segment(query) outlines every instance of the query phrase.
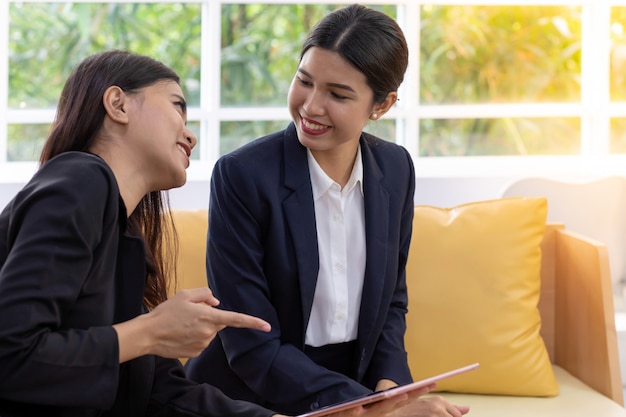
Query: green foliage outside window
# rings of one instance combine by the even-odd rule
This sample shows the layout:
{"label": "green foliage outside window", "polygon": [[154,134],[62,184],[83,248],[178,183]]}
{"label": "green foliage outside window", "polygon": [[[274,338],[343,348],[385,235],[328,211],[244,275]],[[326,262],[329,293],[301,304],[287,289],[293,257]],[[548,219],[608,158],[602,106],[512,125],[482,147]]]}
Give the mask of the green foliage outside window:
{"label": "green foliage outside window", "polygon": [[180,76],[190,105],[198,105],[199,95],[201,14],[199,4],[93,3],[22,3],[10,5],[9,50],[9,108],[37,108],[54,107],[66,78],[74,66],[84,57],[105,49],[124,49],[152,56],[174,68]]}
{"label": "green foliage outside window", "polygon": [[[422,8],[420,49],[420,101],[425,104],[453,104],[575,102],[580,100],[581,50],[581,7],[552,6],[426,6]],[[580,148],[580,127],[577,121],[547,118],[509,118],[493,119],[423,120],[420,124],[420,156],[434,156],[577,154]]]}
{"label": "green foliage outside window", "polygon": [[[420,50],[411,52],[419,55],[419,103],[427,105],[451,104],[574,103],[581,101],[581,6],[479,6],[438,5],[421,7],[419,40]],[[11,3],[9,10],[9,108],[54,108],[65,79],[74,65],[87,55],[103,49],[122,48],[153,56],[174,68],[181,76],[183,87],[191,107],[200,105],[200,68],[203,30],[210,30],[202,20],[202,3],[29,3]],[[301,45],[307,33],[322,16],[342,5],[278,4],[246,4],[234,3],[221,6],[220,106],[241,108],[245,119],[246,107],[286,106],[287,91],[298,63]],[[419,119],[419,155],[426,156],[577,154],[580,150],[580,120],[573,118],[463,118],[463,114],[452,114],[449,118]],[[622,28],[626,22],[626,7],[612,7],[612,49],[611,96],[613,100],[626,100],[626,76],[621,68],[626,59],[626,36]],[[258,122],[222,122],[220,144],[222,153],[287,124],[283,119]],[[28,159],[35,139],[23,137],[34,129],[15,125],[9,127],[9,159]],[[396,18],[395,5],[373,6]],[[618,132],[614,132],[614,151],[625,147]],[[393,133],[393,120],[379,131]],[[210,96],[216,86],[204,86]]]}
{"label": "green foliage outside window", "polygon": [[580,150],[580,120],[576,118],[512,118],[474,119],[423,119],[420,124],[420,156],[474,156],[497,155],[569,155],[578,154]]}
{"label": "green foliage outside window", "polygon": [[[173,68],[181,76],[181,84],[190,106],[199,105],[200,84],[201,6],[197,4],[99,3],[22,3],[10,5],[9,50],[9,94],[8,103],[10,108],[55,108],[65,80],[74,66],[86,56],[105,49],[123,49],[151,56],[162,61]],[[42,139],[43,127],[13,125],[8,128],[7,160],[37,160],[45,134]],[[38,133],[36,139],[22,134],[26,132]]]}
{"label": "green foliage outside window", "polygon": [[[611,15],[611,25],[610,29],[611,37],[610,74],[610,92],[612,101],[626,101],[626,7],[613,7]],[[626,118],[614,118],[611,120],[610,141],[610,147],[611,153],[626,153]]]}
{"label": "green foliage outside window", "polygon": [[47,124],[11,124],[7,127],[9,140],[7,145],[8,151],[7,160],[12,161],[37,161],[51,125]]}
{"label": "green foliage outside window", "polygon": [[611,65],[610,88],[612,101],[626,101],[626,7],[612,7],[610,35],[611,33],[611,54],[610,59]]}
{"label": "green foliage outside window", "polygon": [[[301,46],[310,30],[323,16],[343,5],[302,5],[232,4],[222,6],[222,19],[221,102],[223,106],[286,106],[288,89],[297,67],[299,61]],[[369,6],[386,13],[395,18],[395,6]]]}
{"label": "green foliage outside window", "polygon": [[421,82],[420,101],[430,104],[572,102],[580,100],[581,45],[581,26],[580,7],[552,6],[434,6],[422,8],[420,67]]}

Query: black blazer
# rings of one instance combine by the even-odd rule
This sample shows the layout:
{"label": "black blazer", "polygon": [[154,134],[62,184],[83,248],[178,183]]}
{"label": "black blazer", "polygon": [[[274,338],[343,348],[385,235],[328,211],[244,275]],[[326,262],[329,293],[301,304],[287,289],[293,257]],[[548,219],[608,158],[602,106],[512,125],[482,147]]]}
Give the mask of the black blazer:
{"label": "black blazer", "polygon": [[415,178],[410,156],[404,148],[363,133],[360,141],[364,172],[363,177],[367,261],[358,329],[358,354],[353,363],[354,379],[330,371],[315,364],[304,352],[305,333],[311,310],[318,271],[318,248],[313,198],[306,149],[299,143],[293,122],[287,129],[257,140],[223,157],[217,162],[212,175],[207,253],[207,268],[210,286],[220,300],[223,308],[260,316],[271,323],[272,331],[267,334],[250,330],[224,329],[201,356],[188,362],[187,369],[189,378],[213,383],[233,397],[251,400],[280,412],[299,413],[370,393],[380,379],[388,378],[402,385],[411,381],[403,339],[407,306],[405,267],[411,235]]}
{"label": "black blazer", "polygon": [[179,360],[145,356],[120,365],[117,336],[111,325],[142,314],[143,293],[146,270],[144,246],[141,239],[125,235],[126,213],[113,173],[101,158],[86,153],[68,152],[47,162],[0,214],[0,412],[1,416],[189,416],[268,416],[273,413],[253,404],[233,401],[212,387],[187,380]]}

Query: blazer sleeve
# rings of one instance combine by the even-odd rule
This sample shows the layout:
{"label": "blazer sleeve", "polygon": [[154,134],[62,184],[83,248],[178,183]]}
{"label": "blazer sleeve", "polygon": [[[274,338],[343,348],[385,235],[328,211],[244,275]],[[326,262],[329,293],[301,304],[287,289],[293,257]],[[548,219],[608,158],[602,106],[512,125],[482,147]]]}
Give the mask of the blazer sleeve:
{"label": "blazer sleeve", "polygon": [[[284,290],[275,288],[278,277],[265,277],[264,265],[286,252],[284,248],[266,246],[263,237],[268,228],[288,228],[284,225],[277,226],[271,222],[285,222],[281,214],[269,214],[271,210],[280,211],[281,201],[268,201],[267,195],[259,189],[258,180],[237,158],[224,157],[217,163],[212,175],[211,188],[207,266],[210,285],[220,300],[222,307],[261,317],[271,323],[272,331],[265,333],[247,329],[224,329],[219,333],[231,368],[248,387],[266,401],[267,406],[277,411],[287,413],[299,413],[352,398],[370,394],[370,390],[350,378],[317,365],[293,344],[283,342],[290,337],[282,338],[279,317],[272,297],[283,297],[280,302],[293,302],[294,308],[300,309],[298,301],[283,299],[287,297],[301,297],[297,290],[286,296]],[[286,235],[276,239],[287,245],[291,238]],[[280,186],[276,183],[266,185],[275,189]],[[294,312],[298,317],[302,312]]]}
{"label": "blazer sleeve", "polygon": [[[85,163],[83,158],[73,159],[69,156],[49,161],[5,209],[0,216],[0,398],[13,401],[57,405],[108,408],[114,401],[119,367],[117,337],[112,327],[103,320],[102,326],[80,327],[81,320],[93,320],[94,316],[107,316],[106,307],[90,302],[96,311],[82,310],[77,300],[86,292],[100,293],[113,283],[86,280],[95,267],[115,268],[93,257],[112,241],[104,237],[103,229],[117,229],[118,193],[112,175],[104,163]],[[116,263],[114,248],[112,263]]]}
{"label": "blazer sleeve", "polygon": [[181,363],[175,359],[169,359],[152,356],[155,366],[155,376],[152,388],[151,397],[146,416],[155,417],[195,416],[210,417],[270,417],[276,413],[250,402],[233,400],[211,385],[196,383],[186,378]]}

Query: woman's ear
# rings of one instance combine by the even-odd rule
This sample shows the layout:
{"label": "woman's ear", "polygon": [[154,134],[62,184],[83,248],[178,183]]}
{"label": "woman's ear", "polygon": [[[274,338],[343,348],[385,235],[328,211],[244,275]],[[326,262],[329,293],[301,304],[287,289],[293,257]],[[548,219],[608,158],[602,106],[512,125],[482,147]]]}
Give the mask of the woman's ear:
{"label": "woman's ear", "polygon": [[105,90],[103,97],[103,104],[108,117],[112,120],[119,123],[127,124],[129,120],[127,112],[127,104],[128,97],[120,87],[116,86],[110,86]]}
{"label": "woman's ear", "polygon": [[394,105],[398,98],[397,92],[394,91],[389,93],[383,102],[375,104],[370,115],[370,120],[376,120],[383,116],[384,114],[388,112],[390,108]]}

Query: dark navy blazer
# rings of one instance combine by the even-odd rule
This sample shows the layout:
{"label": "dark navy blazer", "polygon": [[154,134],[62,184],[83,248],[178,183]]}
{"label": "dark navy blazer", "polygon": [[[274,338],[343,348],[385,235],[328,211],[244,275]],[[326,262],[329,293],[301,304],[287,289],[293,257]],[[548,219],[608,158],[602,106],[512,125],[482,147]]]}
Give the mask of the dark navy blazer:
{"label": "dark navy blazer", "polygon": [[118,416],[225,416],[268,417],[273,413],[254,404],[232,401],[215,388],[188,380],[179,361],[147,355],[120,365],[117,335],[111,324],[127,320],[142,313],[144,284],[146,273],[144,245],[142,239],[125,235],[126,213],[113,173],[101,158],[83,152],[67,152],[47,162],[0,214],[0,416]]}
{"label": "dark navy blazer", "polygon": [[409,154],[404,148],[363,133],[360,140],[364,173],[363,183],[367,259],[358,329],[358,352],[353,361],[353,379],[318,366],[305,353],[305,334],[312,306],[318,271],[318,247],[314,207],[306,150],[298,141],[295,128],[292,122],[287,129],[259,139],[223,157],[217,162],[212,175],[207,253],[207,270],[210,286],[220,300],[223,308],[259,316],[272,324],[272,331],[267,334],[251,330],[225,328],[200,357],[188,362],[187,371],[190,378],[213,383],[233,397],[247,399],[284,413],[299,413],[370,393],[380,379],[388,378],[402,385],[411,381],[404,344],[407,297],[405,271],[413,218],[414,168]]}

